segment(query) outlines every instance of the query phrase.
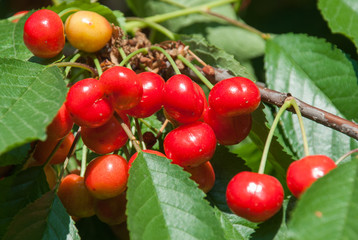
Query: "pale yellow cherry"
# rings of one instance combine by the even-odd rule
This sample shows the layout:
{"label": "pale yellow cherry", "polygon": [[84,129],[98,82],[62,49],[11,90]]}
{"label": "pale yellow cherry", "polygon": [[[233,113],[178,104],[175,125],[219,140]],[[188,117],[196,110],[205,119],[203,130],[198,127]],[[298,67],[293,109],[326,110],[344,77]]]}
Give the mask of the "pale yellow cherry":
{"label": "pale yellow cherry", "polygon": [[68,17],[65,23],[65,31],[67,39],[71,45],[80,50],[87,52],[94,52],[98,51],[106,45],[111,38],[112,32],[112,28],[111,24],[107,20],[107,19],[95,12],[87,11],[78,11]]}

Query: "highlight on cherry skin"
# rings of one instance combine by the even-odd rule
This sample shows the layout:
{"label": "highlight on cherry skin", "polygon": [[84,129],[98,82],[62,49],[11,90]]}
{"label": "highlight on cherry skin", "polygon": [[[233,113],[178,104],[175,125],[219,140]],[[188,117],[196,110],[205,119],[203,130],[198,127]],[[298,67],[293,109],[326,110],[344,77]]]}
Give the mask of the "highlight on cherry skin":
{"label": "highlight on cherry skin", "polygon": [[65,31],[67,39],[71,45],[80,50],[91,53],[96,52],[103,48],[111,38],[112,34],[112,27],[106,18],[95,12],[89,11],[78,11],[68,17],[65,23]]}
{"label": "highlight on cherry skin", "polygon": [[261,222],[270,218],[280,210],[284,199],[284,191],[280,182],[275,178],[269,175],[252,172],[243,171],[234,176],[230,181],[227,187],[226,194],[227,205],[228,205],[232,212],[241,217],[253,222]]}
{"label": "highlight on cherry skin", "polygon": [[26,46],[35,56],[42,58],[50,58],[54,57],[60,53],[64,47],[65,43],[64,27],[61,19],[58,14],[50,10],[46,9],[42,9],[35,12],[26,20],[24,27],[23,39]]}
{"label": "highlight on cherry skin", "polygon": [[209,105],[215,112],[223,116],[227,117],[231,117],[241,115],[250,114],[259,106],[261,99],[260,91],[253,81],[249,79],[242,77],[233,77],[221,81],[214,85],[210,92],[208,97]]}
{"label": "highlight on cherry skin", "polygon": [[332,159],[325,155],[309,155],[299,160],[292,162],[288,168],[286,178],[287,185],[292,194],[297,198],[298,198],[319,178],[325,175],[337,166]]}

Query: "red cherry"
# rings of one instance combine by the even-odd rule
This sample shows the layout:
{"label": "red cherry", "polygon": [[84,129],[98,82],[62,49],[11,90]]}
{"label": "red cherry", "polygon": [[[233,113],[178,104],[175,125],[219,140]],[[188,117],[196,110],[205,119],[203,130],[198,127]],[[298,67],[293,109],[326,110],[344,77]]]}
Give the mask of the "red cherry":
{"label": "red cherry", "polygon": [[233,145],[239,143],[247,137],[251,129],[252,119],[250,114],[246,115],[242,115],[231,117],[224,117],[220,115],[213,111],[211,107],[208,107],[204,113],[204,121],[211,126],[215,133],[218,143],[225,145]]}
{"label": "red cherry", "polygon": [[288,187],[291,192],[295,197],[299,198],[306,189],[310,187],[312,183],[316,181],[319,178],[325,175],[330,171],[336,167],[335,162],[330,158],[324,155],[310,155],[298,160],[291,163],[288,169],[286,178]]}
{"label": "red cherry", "polygon": [[68,111],[69,111],[72,118],[75,123],[80,126],[91,127],[97,127],[102,125],[106,122],[112,117],[113,113],[113,108],[112,104],[105,94],[105,88],[103,84],[99,81],[95,79],[90,78],[84,79],[78,82],[71,87],[68,92],[65,104]]}
{"label": "red cherry", "polygon": [[61,52],[64,46],[65,42],[64,28],[63,23],[61,19],[58,14],[50,10],[43,9],[35,12],[26,20],[24,27],[24,31],[23,38],[24,42],[27,47],[35,56],[43,58],[50,58],[54,57]]}
{"label": "red cherry", "polygon": [[[87,147],[96,153],[101,154],[105,154],[110,153],[118,149],[119,149],[125,145],[128,139],[127,135],[116,118],[113,115],[112,118],[100,127],[94,128],[90,128],[82,127],[81,135],[84,143]],[[125,123],[130,127],[129,118],[124,114],[120,114],[120,116]]]}
{"label": "red cherry", "polygon": [[48,125],[46,130],[47,134],[47,138],[60,139],[66,136],[71,130],[73,126],[73,121],[64,103],[59,110],[57,114],[50,124]]}
{"label": "red cherry", "polygon": [[163,90],[165,83],[164,79],[159,75],[155,73],[151,72],[143,72],[137,75],[141,80],[143,87],[143,93],[142,97],[140,101],[137,105],[130,109],[125,112],[129,115],[138,118],[145,118],[150,116],[161,109],[163,102]]}
{"label": "red cherry", "polygon": [[[33,156],[36,161],[37,162],[33,165],[40,165],[46,162],[47,159],[57,144],[60,140],[58,139],[48,138],[44,141],[39,141],[36,146]],[[56,164],[63,163],[65,160],[69,152],[74,140],[74,136],[71,131],[64,139],[50,161],[50,164]]]}
{"label": "red cherry", "polygon": [[199,185],[198,187],[204,191],[206,193],[207,193],[213,188],[215,181],[215,175],[214,170],[210,162],[208,161],[196,167],[185,167],[184,170],[190,173],[192,177],[189,177]]}
{"label": "red cherry", "polygon": [[255,110],[259,106],[261,98],[260,92],[257,86],[249,79],[242,77],[234,77],[232,78],[226,79],[219,82],[213,87],[209,94],[208,100],[210,105],[214,111],[223,116],[230,117],[241,115],[249,114]]}
{"label": "red cherry", "polygon": [[111,198],[117,196],[123,192],[126,188],[128,177],[128,165],[126,160],[122,156],[112,154],[98,157],[94,159],[88,164],[85,175],[85,184],[90,193],[97,199],[106,199]]}
{"label": "red cherry", "polygon": [[164,88],[163,101],[163,105],[166,112],[172,119],[181,123],[189,123],[197,121],[201,116],[203,112],[205,100],[199,90],[191,79],[185,75],[177,74],[168,79],[166,83]]}
{"label": "red cherry", "polygon": [[62,180],[58,190],[58,196],[69,214],[76,217],[89,217],[95,215],[95,200],[92,196],[88,191],[84,183],[84,178],[78,175],[74,174],[69,174]]}
{"label": "red cherry", "polygon": [[115,225],[123,223],[126,219],[126,215],[125,213],[127,200],[126,199],[126,193],[124,192],[119,195],[113,198],[98,200],[96,205],[95,207],[95,211],[97,216],[101,221],[110,225]]}
{"label": "red cherry", "polygon": [[137,105],[141,100],[143,92],[143,88],[141,80],[134,71],[125,67],[115,66],[105,71],[101,76],[99,80],[105,87],[105,91],[107,95],[109,95],[112,102],[116,110],[120,111],[123,110],[127,110]]}
{"label": "red cherry", "polygon": [[[143,152],[150,153],[150,154],[154,154],[161,157],[167,157],[164,154],[158,151],[154,150],[146,149],[148,150],[143,150]],[[138,156],[138,152],[135,152],[129,160],[128,163],[128,170],[129,170],[132,164],[137,157]]]}
{"label": "red cherry", "polygon": [[215,134],[209,125],[205,123],[200,122],[196,122],[190,124],[182,125],[168,133],[164,140],[164,149],[165,153],[168,158],[173,160],[172,162],[179,165],[184,167],[189,166],[194,167],[199,165],[211,159],[215,151],[216,147],[216,139]]}
{"label": "red cherry", "polygon": [[279,211],[282,205],[284,197],[284,192],[281,183],[275,178],[269,175],[243,171],[237,174],[231,179],[227,187],[226,196],[227,204],[232,211],[239,216],[254,222],[261,222],[270,218]]}

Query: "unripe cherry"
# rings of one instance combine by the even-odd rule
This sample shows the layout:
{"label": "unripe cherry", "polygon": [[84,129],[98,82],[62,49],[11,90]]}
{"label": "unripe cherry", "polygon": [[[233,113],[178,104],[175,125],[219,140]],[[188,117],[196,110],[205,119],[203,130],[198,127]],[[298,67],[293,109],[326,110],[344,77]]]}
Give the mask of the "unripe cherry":
{"label": "unripe cherry", "polygon": [[65,24],[65,28],[66,36],[71,45],[80,50],[87,52],[94,52],[98,51],[104,47],[111,38],[112,34],[112,28],[111,24],[107,20],[107,19],[95,12],[87,11],[78,11],[68,17]]}
{"label": "unripe cherry", "polygon": [[62,50],[65,44],[64,27],[61,19],[58,14],[50,10],[46,9],[42,9],[33,13],[26,21],[24,27],[24,31],[23,38],[24,42],[27,47],[35,56],[43,58],[50,58],[54,57],[59,54]]}

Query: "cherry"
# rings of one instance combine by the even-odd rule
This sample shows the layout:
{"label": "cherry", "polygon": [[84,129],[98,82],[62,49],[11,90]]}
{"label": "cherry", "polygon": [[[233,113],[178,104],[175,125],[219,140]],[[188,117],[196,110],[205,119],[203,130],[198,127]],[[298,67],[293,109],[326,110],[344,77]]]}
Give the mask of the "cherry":
{"label": "cherry", "polygon": [[120,111],[125,110],[132,108],[138,104],[141,100],[143,92],[143,88],[141,79],[137,75],[134,71],[125,67],[115,66],[105,71],[101,76],[99,80],[105,87],[105,92],[109,95],[112,102],[116,110]]}
{"label": "cherry", "polygon": [[13,23],[17,23],[20,19],[22,17],[28,13],[30,11],[26,10],[24,10],[22,11],[17,12],[12,16],[19,16],[19,18],[12,20]]}
{"label": "cherry", "polygon": [[[33,156],[36,161],[37,162],[33,164],[35,165],[41,165],[46,162],[47,158],[48,158],[55,147],[60,140],[51,138],[48,138],[44,141],[39,141],[36,146]],[[63,163],[65,160],[69,152],[71,147],[74,140],[74,136],[71,131],[64,139],[63,141],[55,153],[50,161],[50,164],[56,164]]]}
{"label": "cherry", "polygon": [[78,217],[80,218],[93,216],[95,213],[95,203],[96,201],[87,189],[84,182],[84,178],[78,175],[74,174],[68,174],[61,182],[57,194],[68,213],[72,216]]}
{"label": "cherry", "polygon": [[112,117],[114,110],[111,101],[106,97],[105,92],[105,87],[100,81],[91,78],[87,78],[77,82],[69,90],[65,103],[66,107],[75,123],[80,126],[91,127],[97,127],[102,125],[106,122]]}
{"label": "cherry", "polygon": [[246,115],[242,115],[231,117],[224,117],[220,115],[213,111],[211,107],[208,107],[204,113],[204,121],[211,126],[214,132],[215,132],[216,138],[219,143],[223,145],[233,145],[239,143],[247,137],[251,129],[252,119],[250,114]]}
{"label": "cherry", "polygon": [[164,147],[165,155],[174,163],[184,167],[189,166],[194,167],[199,165],[211,159],[215,151],[216,147],[216,138],[214,132],[208,124],[200,122],[193,123],[182,125],[168,133],[164,140]]}
{"label": "cherry", "polygon": [[[106,154],[114,151],[123,147],[126,143],[128,139],[127,135],[116,118],[113,115],[111,119],[101,126],[96,128],[92,128],[82,127],[81,135],[83,141],[86,146],[94,152],[100,154]],[[130,127],[129,118],[124,114],[120,114],[120,116],[125,123]]]}
{"label": "cherry", "polygon": [[165,83],[164,79],[159,75],[155,73],[151,72],[143,72],[137,75],[141,80],[143,87],[143,94],[140,101],[137,105],[130,109],[125,112],[129,115],[138,118],[145,118],[150,116],[161,109],[163,102],[163,90]]}
{"label": "cherry", "polygon": [[232,78],[226,79],[219,82],[213,87],[209,94],[208,101],[213,110],[219,114],[226,117],[231,117],[241,115],[249,114],[255,110],[259,106],[261,98],[260,92],[257,86],[249,79],[242,77],[234,77]]}
{"label": "cherry", "polygon": [[195,167],[185,167],[184,170],[190,173],[192,177],[189,177],[199,185],[198,187],[206,193],[207,193],[213,188],[215,181],[215,175],[214,170],[210,162],[208,161]]}
{"label": "cherry", "polygon": [[284,192],[281,183],[275,178],[269,175],[243,171],[237,174],[231,179],[227,187],[226,196],[227,204],[232,211],[239,216],[254,222],[261,222],[270,218],[279,211],[282,205],[284,197]]}
{"label": "cherry", "polygon": [[203,112],[204,108],[204,103],[205,99],[199,90],[195,85],[193,81],[187,76],[182,74],[177,74],[168,79],[166,83],[164,88],[163,101],[163,105],[166,112],[172,119],[181,123],[189,123],[197,121],[201,116]]}
{"label": "cherry", "polygon": [[[154,154],[161,157],[167,157],[164,154],[158,151],[154,150],[146,149],[148,150],[143,150],[143,152],[150,153],[150,154]],[[129,160],[128,163],[128,170],[129,170],[132,164],[137,157],[138,156],[138,152],[135,152]]]}
{"label": "cherry", "polygon": [[55,12],[46,9],[42,9],[35,12],[26,20],[24,27],[24,31],[23,38],[24,42],[27,47],[35,56],[43,58],[50,58],[54,57],[59,54],[62,50],[64,46],[65,42],[64,29],[62,21],[60,17]]}
{"label": "cherry", "polygon": [[107,20],[107,19],[95,12],[87,11],[78,11],[68,17],[65,23],[65,28],[66,36],[71,45],[80,50],[87,52],[94,52],[98,51],[104,47],[111,38],[112,34],[112,29],[111,25]]}
{"label": "cherry", "polygon": [[310,187],[312,183],[316,181],[319,178],[325,175],[330,171],[336,167],[335,163],[332,159],[327,156],[323,155],[309,155],[299,160],[292,162],[287,170],[287,174],[286,178],[288,187],[291,192],[294,196],[298,198],[304,193],[306,189]]}
{"label": "cherry", "polygon": [[113,155],[108,155],[100,156],[94,159],[88,164],[85,175],[85,184],[90,193],[97,199],[104,199],[111,198],[117,196],[123,192],[126,188],[127,181],[128,177],[128,165],[126,160],[121,156],[111,154]]}
{"label": "cherry", "polygon": [[50,124],[48,125],[46,130],[47,134],[47,138],[60,139],[66,136],[71,130],[73,126],[73,122],[71,117],[64,103],[60,108],[57,114]]}
{"label": "cherry", "polygon": [[127,200],[126,199],[126,193],[124,192],[119,195],[113,198],[98,200],[95,207],[95,211],[97,216],[101,221],[110,225],[115,225],[123,223],[126,219],[126,215],[125,213]]}

